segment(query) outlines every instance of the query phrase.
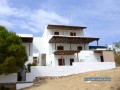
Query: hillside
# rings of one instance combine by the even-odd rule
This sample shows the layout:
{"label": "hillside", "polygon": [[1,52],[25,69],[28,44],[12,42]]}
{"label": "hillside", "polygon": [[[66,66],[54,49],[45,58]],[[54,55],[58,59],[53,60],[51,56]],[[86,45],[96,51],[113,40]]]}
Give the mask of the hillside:
{"label": "hillside", "polygon": [[[38,81],[37,84],[29,88],[23,89],[21,90],[120,90],[120,68],[116,68],[116,69],[101,71],[96,71],[90,72],[74,75],[69,76],[65,77],[63,77],[55,79],[47,79]],[[109,77],[113,80],[109,81],[84,81],[84,77],[108,77],[109,79]]]}

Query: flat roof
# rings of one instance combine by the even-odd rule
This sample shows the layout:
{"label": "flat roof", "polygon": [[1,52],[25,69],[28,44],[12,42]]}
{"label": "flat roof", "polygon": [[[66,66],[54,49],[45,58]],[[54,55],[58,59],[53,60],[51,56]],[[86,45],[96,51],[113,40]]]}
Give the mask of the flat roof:
{"label": "flat roof", "polygon": [[50,25],[50,23],[47,27],[47,29],[60,30],[78,30],[85,29],[87,27],[79,26],[74,26],[62,25]]}
{"label": "flat roof", "polygon": [[101,38],[88,37],[83,37],[69,36],[52,36],[52,37],[49,41],[49,43],[69,43],[73,44],[71,43],[76,44],[87,44],[94,41],[97,41]]}
{"label": "flat roof", "polygon": [[33,37],[33,35],[31,34],[17,34],[18,36],[23,37]]}

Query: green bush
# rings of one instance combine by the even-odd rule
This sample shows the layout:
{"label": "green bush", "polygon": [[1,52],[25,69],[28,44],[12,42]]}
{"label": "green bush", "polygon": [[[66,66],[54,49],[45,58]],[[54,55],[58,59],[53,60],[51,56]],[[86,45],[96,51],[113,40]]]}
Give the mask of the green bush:
{"label": "green bush", "polygon": [[33,62],[32,65],[33,66],[37,66],[37,62]]}
{"label": "green bush", "polygon": [[0,90],[10,90],[10,88],[8,87],[6,87],[2,85]]}

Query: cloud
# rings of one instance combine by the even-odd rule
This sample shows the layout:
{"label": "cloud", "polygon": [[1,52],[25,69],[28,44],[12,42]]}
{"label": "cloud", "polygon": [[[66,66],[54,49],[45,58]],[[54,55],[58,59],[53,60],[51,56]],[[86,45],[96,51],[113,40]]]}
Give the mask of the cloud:
{"label": "cloud", "polygon": [[[50,11],[46,11],[42,9],[40,9],[36,11],[31,15],[30,20],[33,21],[34,25],[37,25],[39,28],[46,25],[49,24],[68,24],[68,22],[69,20],[59,15],[54,12]],[[43,29],[45,27],[41,28]]]}
{"label": "cloud", "polygon": [[[25,1],[23,0],[19,1],[24,5],[21,6],[17,3],[15,2],[11,2],[15,0],[0,0],[0,24],[5,26],[10,30],[12,30],[18,33],[24,33],[25,31],[29,33],[33,33],[35,35],[40,33],[44,31],[46,25],[49,24],[63,24],[68,25],[70,20],[70,25],[82,25],[88,27],[86,31],[85,29],[85,35],[96,37],[100,37],[103,41],[104,43],[104,40],[107,40],[112,37],[111,42],[113,38],[117,38],[114,36],[118,36],[118,38],[120,38],[119,33],[120,35],[120,29],[119,31],[120,25],[119,27],[120,19],[120,1],[118,0],[89,0],[91,1],[86,0],[82,0],[78,1],[79,0],[74,0],[71,2],[68,0],[59,0],[60,1],[52,0],[42,0],[37,2],[33,4],[27,3],[22,3]],[[15,7],[18,5],[19,5],[19,8]],[[25,6],[26,7],[21,7],[23,6]],[[35,5],[37,6],[33,6],[34,5]],[[67,6],[66,4],[67,2]]]}
{"label": "cloud", "polygon": [[[76,7],[76,10],[71,10],[72,12],[71,16],[72,22],[75,20],[76,20],[76,24],[79,24],[77,23],[84,25],[88,27],[88,31],[89,35],[92,35],[93,37],[93,33],[96,33],[95,37],[97,35],[103,37],[103,36],[105,37],[109,36],[108,37],[116,35],[118,32],[120,35],[119,29],[118,31],[118,27],[120,28],[119,24],[120,22],[120,2],[119,0],[113,1],[115,0],[91,0],[88,4],[86,1],[86,3],[82,8],[80,7]],[[106,32],[109,32],[109,34],[106,34]],[[78,19],[79,17],[79,21]]]}
{"label": "cloud", "polygon": [[24,31],[24,30],[29,31],[35,34],[39,33],[44,31],[45,25],[50,24],[48,23],[53,24],[66,24],[68,23],[68,19],[65,18],[52,11],[47,11],[39,8],[39,9],[34,10],[27,8],[20,8],[10,7],[8,3],[8,0],[1,0],[0,5],[0,24],[5,26],[9,28],[11,28],[15,30],[17,28],[18,31],[18,28]]}
{"label": "cloud", "polygon": [[11,15],[13,12],[11,8],[10,10],[9,4],[8,6],[7,0],[1,0],[0,3],[0,15]]}

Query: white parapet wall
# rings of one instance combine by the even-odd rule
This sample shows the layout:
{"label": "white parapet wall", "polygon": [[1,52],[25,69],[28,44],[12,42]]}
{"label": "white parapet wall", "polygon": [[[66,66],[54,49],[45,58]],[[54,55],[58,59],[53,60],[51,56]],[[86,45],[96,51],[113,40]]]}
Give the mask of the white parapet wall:
{"label": "white parapet wall", "polygon": [[17,73],[12,73],[14,74],[4,75],[0,75],[0,83],[16,83],[17,81]]}
{"label": "white parapet wall", "polygon": [[115,64],[115,62],[76,62],[72,65],[74,66],[32,66],[31,69],[31,73],[27,73],[26,76],[26,81],[32,81],[36,78],[34,77],[43,77],[48,76],[52,77],[57,76],[64,76],[71,75],[75,74],[82,73],[90,71],[105,70],[112,69],[116,67]]}
{"label": "white parapet wall", "polygon": [[87,62],[87,65],[86,62],[81,62],[83,63],[79,62],[73,62],[73,66],[80,66],[88,68],[90,68],[91,71],[98,70],[106,70],[116,68],[115,62]]}
{"label": "white parapet wall", "polygon": [[26,67],[30,62],[32,65],[33,61],[33,56],[29,56],[28,59],[29,60],[25,63]]}
{"label": "white parapet wall", "polygon": [[16,86],[16,90],[18,90],[29,87],[33,85],[33,83],[17,83]]}

